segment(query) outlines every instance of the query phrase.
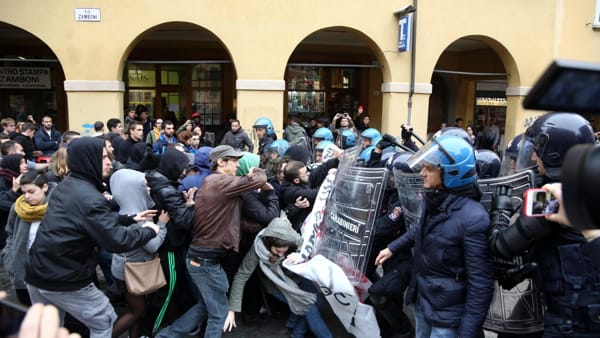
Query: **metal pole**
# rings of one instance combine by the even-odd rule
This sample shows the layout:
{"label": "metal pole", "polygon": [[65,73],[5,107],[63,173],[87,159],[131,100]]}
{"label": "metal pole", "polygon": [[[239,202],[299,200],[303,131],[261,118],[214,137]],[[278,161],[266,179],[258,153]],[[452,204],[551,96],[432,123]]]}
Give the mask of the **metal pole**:
{"label": "metal pole", "polygon": [[407,122],[410,126],[412,115],[412,109],[413,103],[412,98],[414,93],[415,83],[415,76],[416,50],[417,23],[418,4],[418,0],[413,0],[413,5],[414,9],[412,21],[412,34],[411,39],[412,43],[411,50],[411,69],[410,80],[409,93],[407,105]]}

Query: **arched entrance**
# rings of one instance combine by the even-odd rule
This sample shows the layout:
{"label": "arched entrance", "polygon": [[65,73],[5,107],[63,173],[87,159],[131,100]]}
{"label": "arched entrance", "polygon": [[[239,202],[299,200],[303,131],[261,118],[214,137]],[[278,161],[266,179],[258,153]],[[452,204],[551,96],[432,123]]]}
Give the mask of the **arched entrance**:
{"label": "arched entrance", "polygon": [[210,138],[210,134],[223,129],[226,123],[226,116],[236,111],[236,93],[234,86],[236,75],[232,60],[227,50],[216,36],[207,30],[191,23],[174,22],[160,25],[146,32],[137,39],[128,57],[125,69],[124,80],[126,85],[125,102],[126,110],[141,104],[145,106],[154,118],[159,117],[172,120],[177,124],[182,124],[196,113],[200,113],[200,120],[207,130],[206,138]]}
{"label": "arched entrance", "polygon": [[290,116],[300,116],[307,120],[311,118],[321,118],[331,120],[336,113],[349,113],[355,120],[358,116],[358,110],[360,106],[371,118],[370,126],[381,129],[382,100],[380,91],[383,77],[373,43],[359,31],[344,27],[331,27],[314,32],[301,41],[289,58],[285,76],[286,86],[284,108],[284,120]]}
{"label": "arched entrance", "polygon": [[[506,90],[510,83],[518,82],[518,76],[514,62],[506,50],[496,41],[488,37],[478,36],[471,36],[458,39],[449,45],[440,56],[435,66],[431,81],[433,89],[429,106],[428,133],[432,133],[440,129],[441,125],[455,126],[458,120],[463,119],[460,127],[465,128],[470,125],[479,136],[479,148],[493,148],[499,152],[504,144],[503,137],[506,123],[508,102],[506,94]],[[497,128],[498,134],[498,140],[493,138]]]}
{"label": "arched entrance", "polygon": [[64,131],[67,127],[67,119],[68,115],[64,87],[65,74],[56,56],[49,46],[32,34],[24,30],[9,24],[0,22],[0,111],[3,117],[11,117],[21,121],[31,114],[37,123],[41,123],[42,117],[46,115],[51,116],[57,129]]}

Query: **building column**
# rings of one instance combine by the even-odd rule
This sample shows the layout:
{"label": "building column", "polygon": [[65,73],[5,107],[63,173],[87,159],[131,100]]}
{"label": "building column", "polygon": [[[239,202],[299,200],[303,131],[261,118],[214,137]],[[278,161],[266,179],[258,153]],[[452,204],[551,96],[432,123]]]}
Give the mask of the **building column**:
{"label": "building column", "polygon": [[237,117],[246,132],[255,144],[257,143],[252,131],[252,126],[257,119],[261,117],[268,117],[273,123],[275,131],[278,135],[278,138],[282,138],[283,130],[283,112],[285,80],[238,80],[236,81],[237,99]]}
{"label": "building column", "polygon": [[109,118],[118,118],[123,120],[124,112],[123,95],[125,88],[124,81],[107,81],[67,80],[64,83],[64,88],[67,95],[68,115],[68,129],[80,132],[84,136],[88,135],[94,132],[93,125],[96,121],[101,121],[105,123]]}
{"label": "building column", "polygon": [[382,115],[382,133],[389,133],[395,136],[400,136],[400,125],[408,123],[413,127],[415,133],[425,139],[427,132],[429,98],[432,92],[432,85],[429,83],[416,83],[414,93],[412,99],[412,108],[409,122],[408,110],[407,106],[410,86],[408,82],[384,82],[382,85],[383,104]]}
{"label": "building column", "polygon": [[505,145],[518,134],[524,132],[527,127],[536,119],[545,113],[545,111],[529,110],[525,110],[522,104],[531,87],[508,87],[506,90],[507,104],[507,108],[505,130]]}

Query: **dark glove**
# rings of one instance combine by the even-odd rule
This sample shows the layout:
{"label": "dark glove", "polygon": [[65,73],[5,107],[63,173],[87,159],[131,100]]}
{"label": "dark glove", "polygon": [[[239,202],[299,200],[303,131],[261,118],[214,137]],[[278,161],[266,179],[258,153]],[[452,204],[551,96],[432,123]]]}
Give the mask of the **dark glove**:
{"label": "dark glove", "polygon": [[531,276],[533,272],[537,269],[537,263],[532,262],[530,263],[526,263],[510,269],[506,270],[504,274],[498,280],[499,284],[506,290],[509,290],[513,288],[525,279]]}
{"label": "dark glove", "polygon": [[506,227],[509,225],[510,219],[513,213],[512,196],[512,187],[504,185],[499,185],[501,186],[497,186],[492,200],[491,217],[491,223],[492,227],[499,226]]}
{"label": "dark glove", "polygon": [[404,123],[401,127],[401,138],[404,140],[410,140],[412,133],[413,128],[407,125],[404,125]]}
{"label": "dark glove", "polygon": [[384,134],[381,139],[377,144],[377,148],[382,149],[384,149],[388,147],[396,144],[396,140],[394,136],[388,134]]}

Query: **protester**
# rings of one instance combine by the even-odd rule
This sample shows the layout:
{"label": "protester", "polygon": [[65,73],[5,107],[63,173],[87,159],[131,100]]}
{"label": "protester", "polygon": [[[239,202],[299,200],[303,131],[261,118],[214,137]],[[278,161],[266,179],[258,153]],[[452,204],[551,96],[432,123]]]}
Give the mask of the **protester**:
{"label": "protester", "polygon": [[231,146],[221,145],[214,148],[210,154],[211,166],[213,173],[205,178],[195,202],[195,220],[192,243],[189,249],[186,261],[189,274],[200,292],[200,297],[195,305],[171,325],[162,330],[157,337],[183,337],[207,318],[205,337],[220,337],[228,308],[227,294],[229,283],[220,261],[226,254],[238,251],[240,231],[239,225],[242,201],[240,194],[246,191],[251,191],[262,187],[266,182],[266,175],[262,169],[255,168],[247,175],[241,177],[235,176],[238,166],[238,160],[243,154],[234,150]]}
{"label": "protester", "polygon": [[[242,310],[242,299],[244,292],[244,286],[258,266],[261,278],[268,292],[272,294],[278,299],[288,304],[292,314],[299,317],[287,322],[292,330],[292,338],[304,338],[308,326],[317,338],[333,337],[322,317],[316,303],[318,292],[306,279],[298,283],[288,276],[282,267],[282,263],[288,254],[292,253],[302,245],[303,239],[292,227],[287,218],[274,218],[265,229],[259,232],[245,257],[236,274],[230,290],[230,308],[223,329],[225,331],[229,331],[236,326],[235,313]],[[288,256],[290,261],[298,260],[299,256]]]}
{"label": "protester", "polygon": [[90,337],[109,337],[111,333],[116,314],[108,299],[92,282],[96,264],[95,252],[100,245],[112,252],[129,251],[143,245],[156,235],[158,227],[151,223],[147,223],[141,228],[127,228],[118,224],[126,225],[151,217],[155,212],[145,211],[132,216],[119,217],[116,212],[112,212],[108,203],[100,192],[104,190],[102,178],[108,176],[112,168],[104,145],[104,141],[96,138],[85,137],[73,141],[69,148],[68,163],[71,173],[69,177],[58,185],[49,200],[49,206],[31,248],[27,259],[25,279],[32,303],[40,302],[57,306],[63,319],[65,311],[82,322],[90,329]]}
{"label": "protester", "polygon": [[11,283],[15,289],[17,297],[20,303],[27,305],[31,305],[31,301],[25,285],[25,264],[29,249],[37,233],[41,221],[44,216],[48,206],[47,199],[47,193],[49,188],[47,179],[45,174],[33,170],[21,175],[20,184],[23,194],[17,198],[11,209],[6,226],[7,240],[2,255],[5,270],[9,273]]}
{"label": "protester", "polygon": [[20,181],[22,174],[26,173],[28,169],[24,155],[20,154],[12,154],[4,157],[0,163],[0,243],[0,247],[4,248],[6,240],[6,233],[5,228],[10,210],[13,204],[17,199],[21,193],[20,190]]}
{"label": "protester", "polygon": [[[118,337],[129,329],[129,337],[140,337],[140,321],[145,315],[145,296],[137,296],[129,293],[125,283],[124,268],[125,262],[144,262],[152,259],[164,240],[167,231],[165,226],[169,220],[168,212],[163,211],[158,219],[158,235],[146,243],[143,247],[123,253],[112,255],[111,273],[117,285],[125,294],[129,309],[116,320],[113,331],[113,337]],[[127,169],[122,169],[113,174],[110,179],[110,186],[113,198],[120,207],[119,213],[122,215],[135,214],[155,206],[149,194],[144,174],[138,171]],[[143,222],[139,222],[130,226],[130,228],[139,228],[143,227]]]}

